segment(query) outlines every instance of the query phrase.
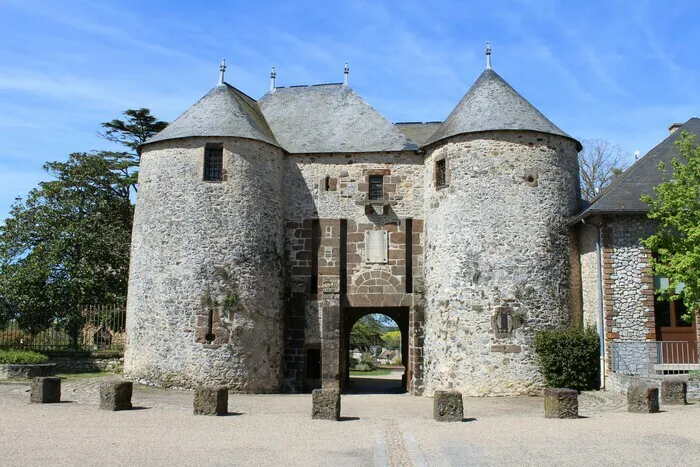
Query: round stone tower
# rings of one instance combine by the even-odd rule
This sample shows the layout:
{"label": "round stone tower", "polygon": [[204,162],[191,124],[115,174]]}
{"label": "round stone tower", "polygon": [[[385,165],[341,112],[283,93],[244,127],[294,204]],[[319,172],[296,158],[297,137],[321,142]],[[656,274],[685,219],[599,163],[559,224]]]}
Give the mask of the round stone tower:
{"label": "round stone tower", "polygon": [[579,188],[577,154],[582,145],[549,121],[489,67],[483,73],[451,114],[426,144],[425,203],[426,254],[425,259],[425,325],[424,348],[425,385],[428,396],[438,389],[455,389],[472,396],[526,394],[540,391],[542,382],[532,347],[533,334],[540,329],[564,326],[571,321],[570,246],[566,222],[579,208]]}
{"label": "round stone tower", "polygon": [[244,392],[272,392],[280,390],[283,373],[283,217],[282,190],[283,154],[254,100],[224,82],[222,77],[219,84],[196,104],[142,147],[138,198],[134,220],[127,313],[128,342],[125,357],[125,372],[129,377],[165,386],[190,387],[203,383],[228,385],[233,390]]}

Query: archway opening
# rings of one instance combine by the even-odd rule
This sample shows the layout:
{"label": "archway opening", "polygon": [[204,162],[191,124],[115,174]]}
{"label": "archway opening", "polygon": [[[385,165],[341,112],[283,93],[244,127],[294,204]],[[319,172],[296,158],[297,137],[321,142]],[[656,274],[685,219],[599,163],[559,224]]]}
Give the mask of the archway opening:
{"label": "archway opening", "polygon": [[345,310],[345,318],[344,335],[345,339],[344,378],[343,390],[348,394],[394,394],[406,392],[406,381],[408,354],[408,308],[399,307],[395,308],[349,308]]}

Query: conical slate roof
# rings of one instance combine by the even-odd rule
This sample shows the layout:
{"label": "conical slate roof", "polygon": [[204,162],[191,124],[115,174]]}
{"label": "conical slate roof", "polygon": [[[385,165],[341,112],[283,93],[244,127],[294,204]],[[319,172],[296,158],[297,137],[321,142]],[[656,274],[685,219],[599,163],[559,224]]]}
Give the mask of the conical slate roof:
{"label": "conical slate roof", "polygon": [[259,102],[260,108],[281,146],[290,153],[376,152],[414,150],[418,149],[418,145],[406,137],[400,130],[366,102],[346,84],[327,84],[326,85],[298,86],[278,88],[262,97]]}
{"label": "conical slate roof", "polygon": [[256,140],[279,146],[259,108],[257,102],[234,87],[225,83],[218,85],[214,88],[162,131],[148,140],[144,144],[173,139],[199,136],[218,137],[238,137]]}
{"label": "conical slate roof", "polygon": [[[528,130],[557,135],[574,139],[557,127],[508,84],[492,69],[488,68],[481,75],[444,122],[425,144],[429,144],[456,135],[475,132],[501,130]],[[581,144],[576,141],[580,151]]]}

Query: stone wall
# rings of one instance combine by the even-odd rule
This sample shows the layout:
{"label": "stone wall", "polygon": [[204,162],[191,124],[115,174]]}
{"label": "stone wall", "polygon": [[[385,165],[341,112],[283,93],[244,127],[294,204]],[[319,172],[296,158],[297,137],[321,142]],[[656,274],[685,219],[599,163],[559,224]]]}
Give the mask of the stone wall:
{"label": "stone wall", "polygon": [[[425,278],[426,292],[424,356],[426,393],[430,395],[437,389],[456,389],[469,396],[538,394],[543,384],[531,345],[535,330],[568,325],[571,321],[570,239],[566,221],[579,210],[577,152],[575,142],[566,138],[529,132],[486,132],[454,137],[429,149],[425,162],[424,186],[425,202]],[[450,181],[446,187],[434,187],[434,162],[444,157]]]}
{"label": "stone wall", "polygon": [[47,354],[50,363],[55,363],[58,372],[98,372],[121,373],[123,370],[124,362],[123,353],[119,352],[49,352]]}
{"label": "stone wall", "polygon": [[[323,354],[323,370],[326,375],[338,374],[331,367],[345,364],[342,354],[337,362],[337,346],[347,345],[346,336],[334,334],[329,323],[337,321],[342,328],[344,307],[377,307],[377,313],[388,307],[411,307],[414,303],[411,291],[413,282],[423,277],[422,210],[423,206],[422,183],[423,156],[412,152],[400,153],[350,154],[291,154],[285,158],[285,196],[286,243],[292,293],[306,294],[303,302],[305,322],[304,336],[305,346],[326,349]],[[384,231],[387,239],[387,262],[367,263],[365,237],[367,231]],[[290,348],[285,378],[290,384],[300,385],[299,373],[303,366],[296,361],[296,350]],[[383,199],[374,204],[368,199],[369,179],[372,175],[383,176]]]}
{"label": "stone wall", "polygon": [[605,218],[603,232],[604,293],[607,349],[610,350],[610,340],[635,341],[656,340],[654,305],[653,277],[649,261],[652,254],[641,244],[641,239],[654,232],[654,223],[642,215],[628,215]]}
{"label": "stone wall", "polygon": [[600,333],[599,327],[600,315],[599,288],[598,284],[599,276],[598,270],[600,266],[598,256],[596,249],[596,240],[598,236],[598,228],[590,224],[580,224],[574,227],[578,233],[578,240],[580,257],[581,281],[581,291],[583,303],[583,317],[582,321],[584,326],[594,328]]}
{"label": "stone wall", "polygon": [[[128,345],[125,355],[125,373],[132,378],[164,386],[191,387],[201,383],[227,385],[237,392],[275,392],[281,389],[283,362],[283,299],[284,289],[283,182],[284,162],[282,149],[259,142],[229,138],[189,138],[151,144],[143,149],[139,179],[140,184],[134,222],[127,314]],[[221,182],[203,182],[203,158],[205,143],[223,143],[225,180]]]}

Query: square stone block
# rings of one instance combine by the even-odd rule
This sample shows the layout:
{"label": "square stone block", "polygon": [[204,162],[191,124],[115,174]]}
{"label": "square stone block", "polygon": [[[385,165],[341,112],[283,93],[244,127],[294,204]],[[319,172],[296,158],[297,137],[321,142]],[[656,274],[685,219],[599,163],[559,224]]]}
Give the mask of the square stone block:
{"label": "square stone block", "polygon": [[653,386],[643,383],[634,383],[629,386],[627,393],[628,412],[637,413],[655,413],[659,412],[659,391],[658,387]]}
{"label": "square stone block", "polygon": [[60,402],[61,390],[61,381],[59,377],[51,376],[49,377],[36,377],[32,379],[31,386],[30,402],[35,403],[56,403]]}
{"label": "square stone block", "polygon": [[103,410],[115,411],[132,409],[131,399],[133,390],[133,383],[129,381],[117,380],[112,380],[108,381],[105,381],[100,384],[100,409]]}
{"label": "square stone block", "polygon": [[545,388],[543,392],[544,398],[544,404],[545,418],[566,419],[575,419],[579,417],[578,412],[578,391],[570,389],[558,388]]}
{"label": "square stone block", "polygon": [[661,403],[665,405],[683,405],[687,404],[687,383],[682,380],[669,378],[662,380],[661,384],[660,393]]}
{"label": "square stone block", "polygon": [[312,392],[312,419],[336,420],[334,421],[340,420],[341,404],[341,394],[339,389],[332,389],[326,388],[324,389],[314,389]]}
{"label": "square stone block", "polygon": [[434,419],[438,421],[455,422],[461,422],[463,419],[463,406],[462,393],[455,391],[445,391],[439,390],[434,392],[433,415]]}
{"label": "square stone block", "polygon": [[195,389],[194,400],[194,415],[224,415],[228,413],[228,389],[223,386],[200,386]]}

